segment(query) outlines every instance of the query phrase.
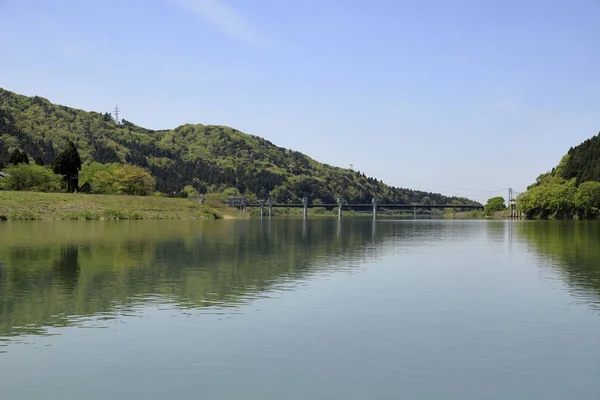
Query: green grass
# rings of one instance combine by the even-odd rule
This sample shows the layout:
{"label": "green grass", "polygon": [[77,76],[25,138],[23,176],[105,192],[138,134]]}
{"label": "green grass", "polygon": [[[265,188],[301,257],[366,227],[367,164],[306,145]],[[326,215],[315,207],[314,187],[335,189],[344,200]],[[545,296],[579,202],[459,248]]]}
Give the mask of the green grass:
{"label": "green grass", "polygon": [[197,202],[185,199],[156,197],[99,195],[31,192],[0,191],[0,219],[21,220],[128,220],[151,219],[220,219],[243,218],[247,216],[236,210],[217,204],[201,205]]}
{"label": "green grass", "polygon": [[444,218],[449,219],[455,218],[458,219],[495,219],[495,217],[487,216],[484,211],[480,210],[473,210],[462,212],[457,212],[453,215],[452,209],[445,209],[444,214]]}

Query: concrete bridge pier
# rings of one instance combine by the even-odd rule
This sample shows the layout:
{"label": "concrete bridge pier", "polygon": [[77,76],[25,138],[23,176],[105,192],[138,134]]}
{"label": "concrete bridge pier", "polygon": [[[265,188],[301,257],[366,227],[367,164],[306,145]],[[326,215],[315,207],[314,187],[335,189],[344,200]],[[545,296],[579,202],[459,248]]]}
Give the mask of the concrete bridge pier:
{"label": "concrete bridge pier", "polygon": [[264,200],[260,200],[260,215],[261,219],[263,218],[264,214],[264,206],[265,202]]}
{"label": "concrete bridge pier", "polygon": [[302,236],[303,240],[306,240],[307,236],[307,221],[306,217],[303,221],[302,228]]}
{"label": "concrete bridge pier", "polygon": [[269,218],[271,218],[273,214],[272,212],[273,202],[271,197],[269,197],[268,200],[269,214]]}
{"label": "concrete bridge pier", "polygon": [[377,218],[377,206],[378,200],[377,198],[373,198],[372,200],[373,210],[373,220],[376,220]]}
{"label": "concrete bridge pier", "polygon": [[303,197],[302,201],[303,207],[303,216],[305,220],[308,216],[308,199],[307,197]]}
{"label": "concrete bridge pier", "polygon": [[415,207],[413,207],[413,219],[416,219],[416,214],[417,208]]}
{"label": "concrete bridge pier", "polygon": [[342,217],[342,212],[343,200],[342,198],[338,198],[337,200],[338,208],[338,218],[341,219]]}
{"label": "concrete bridge pier", "polygon": [[375,240],[376,232],[376,225],[377,225],[375,220],[373,220],[372,225],[372,240]]}

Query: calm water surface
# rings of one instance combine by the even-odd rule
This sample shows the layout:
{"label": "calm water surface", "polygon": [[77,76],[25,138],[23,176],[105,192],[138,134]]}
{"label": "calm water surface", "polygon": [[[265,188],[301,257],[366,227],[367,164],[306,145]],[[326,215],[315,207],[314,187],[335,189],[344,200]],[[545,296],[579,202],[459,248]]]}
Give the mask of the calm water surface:
{"label": "calm water surface", "polygon": [[0,387],[2,399],[296,399],[581,399],[600,400],[600,224],[593,222],[404,221],[349,219],[341,220],[272,220],[185,222],[180,221],[0,222]]}

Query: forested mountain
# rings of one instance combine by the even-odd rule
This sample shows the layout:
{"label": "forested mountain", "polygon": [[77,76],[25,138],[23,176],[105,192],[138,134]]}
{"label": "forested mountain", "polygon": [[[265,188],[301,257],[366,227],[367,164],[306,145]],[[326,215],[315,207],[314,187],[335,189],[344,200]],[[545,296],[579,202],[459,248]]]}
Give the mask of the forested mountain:
{"label": "forested mountain", "polygon": [[156,186],[159,191],[171,195],[180,193],[184,186],[191,185],[201,193],[222,191],[227,188],[236,188],[242,193],[264,198],[271,195],[276,202],[296,202],[306,195],[313,202],[334,203],[337,197],[342,197],[350,203],[365,203],[376,197],[387,203],[420,203],[424,201],[439,204],[458,202],[466,204],[476,204],[469,199],[444,196],[440,194],[391,187],[378,180],[352,170],[339,168],[320,163],[299,152],[278,147],[267,140],[223,126],[185,124],[172,130],[148,130],[125,120],[117,122],[109,113],[88,112],[55,104],[39,96],[27,97],[0,89],[0,166],[8,161],[9,153],[17,148],[24,150],[30,159],[43,166],[51,163],[59,151],[74,141],[83,163],[94,161],[101,163],[129,163],[148,169],[156,178]]}
{"label": "forested mountain", "polygon": [[535,183],[528,187],[527,191],[519,195],[518,207],[529,217],[554,218],[571,218],[575,216],[586,218],[597,218],[600,214],[600,132],[599,134],[570,149],[557,166],[549,172],[541,174],[537,179]]}

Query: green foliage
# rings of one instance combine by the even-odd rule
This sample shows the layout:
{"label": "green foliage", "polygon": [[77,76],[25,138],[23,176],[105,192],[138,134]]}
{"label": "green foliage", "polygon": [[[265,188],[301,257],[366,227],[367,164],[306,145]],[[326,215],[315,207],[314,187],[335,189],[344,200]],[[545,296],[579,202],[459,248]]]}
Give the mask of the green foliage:
{"label": "green foliage", "polygon": [[[0,89],[0,147],[14,148],[21,147],[36,160],[46,164],[51,163],[58,151],[67,148],[72,152],[71,141],[76,141],[80,160],[84,165],[96,162],[102,164],[130,164],[146,169],[156,178],[156,190],[173,195],[184,193],[183,188],[190,185],[201,194],[220,192],[228,188],[235,189],[242,194],[264,199],[270,196],[278,203],[299,202],[305,195],[314,203],[335,203],[338,196],[350,203],[370,203],[373,196],[385,203],[421,203],[426,195],[432,204],[458,203],[477,204],[468,199],[389,186],[362,173],[319,163],[301,153],[279,147],[266,140],[225,126],[183,125],[172,130],[150,131],[127,121],[117,124],[109,113],[87,112],[53,104],[41,97],[25,97]],[[120,190],[106,175],[98,177],[98,173],[82,174],[81,182],[92,181],[93,188],[103,193],[116,193]]]}
{"label": "green foliage", "polygon": [[574,204],[577,209],[583,218],[597,218],[600,211],[600,182],[588,181],[580,185],[574,198]]}
{"label": "green foliage", "polygon": [[490,198],[484,208],[485,215],[489,216],[494,214],[496,212],[504,210],[506,207],[506,205],[503,197],[499,196],[491,198]]}
{"label": "green foliage", "polygon": [[132,165],[121,165],[116,163],[103,165],[98,163],[93,162],[84,165],[81,176],[85,176],[86,182],[90,182],[95,193],[133,195],[145,196],[153,194],[155,190],[156,180],[146,169]]}
{"label": "green foliage", "polygon": [[63,151],[59,153],[53,161],[53,169],[56,174],[61,174],[64,178],[65,186],[68,192],[73,192],[78,189],[78,173],[81,168],[81,159],[73,141],[69,141],[67,146]]}
{"label": "green foliage", "polygon": [[598,217],[600,212],[600,149],[600,133],[579,145],[570,149],[557,166],[549,172],[540,175],[534,184],[530,185],[527,191],[518,196],[518,209],[530,218],[571,218],[576,216],[589,219]]}
{"label": "green foliage", "polygon": [[240,191],[236,188],[225,188],[222,193],[227,196],[232,196],[237,197],[241,196],[241,195]]}
{"label": "green foliage", "polygon": [[10,156],[8,163],[11,165],[28,164],[29,164],[29,159],[27,155],[24,151],[22,151],[19,149],[14,149]]}
{"label": "green foliage", "polygon": [[53,163],[53,166],[55,173],[63,175],[73,175],[78,173],[81,168],[81,160],[78,152],[73,142],[69,141],[67,148],[58,154]]}
{"label": "green foliage", "polygon": [[63,214],[60,219],[65,220],[96,220],[100,219],[100,215],[99,213],[88,210],[79,210],[81,211],[76,211],[68,212]]}
{"label": "green foliage", "polygon": [[183,189],[182,191],[184,195],[184,197],[191,197],[199,195],[198,191],[191,185],[186,185]]}
{"label": "green foliage", "polygon": [[113,176],[115,177],[117,184],[117,190],[119,194],[145,196],[152,194],[155,190],[156,182],[155,178],[145,169],[134,165],[124,165],[114,171]]}
{"label": "green foliage", "polygon": [[585,141],[576,147],[569,149],[567,156],[559,172],[555,171],[556,174],[568,180],[575,177],[577,185],[589,181],[600,181],[600,132],[599,134]]}
{"label": "green foliage", "polygon": [[55,174],[48,168],[33,164],[19,164],[14,166],[9,167],[4,171],[10,176],[0,179],[0,188],[4,190],[28,191],[51,192],[57,192],[61,190],[61,183],[62,179],[60,175]]}
{"label": "green foliage", "polygon": [[530,218],[534,217],[544,219],[552,217],[558,219],[571,218],[576,214],[575,199],[578,189],[575,185],[574,179],[563,184],[553,183],[540,184],[519,195],[517,200],[518,209]]}
{"label": "green foliage", "polygon": [[39,220],[41,219],[39,214],[33,211],[29,210],[25,210],[21,211],[12,211],[9,215],[8,219],[15,220]]}
{"label": "green foliage", "polygon": [[83,164],[81,169],[79,173],[79,180],[84,183],[87,182],[94,182],[94,175],[98,172],[102,171],[111,174],[118,168],[119,168],[119,164],[115,163],[109,164],[103,164],[93,161],[91,162],[87,162]]}

